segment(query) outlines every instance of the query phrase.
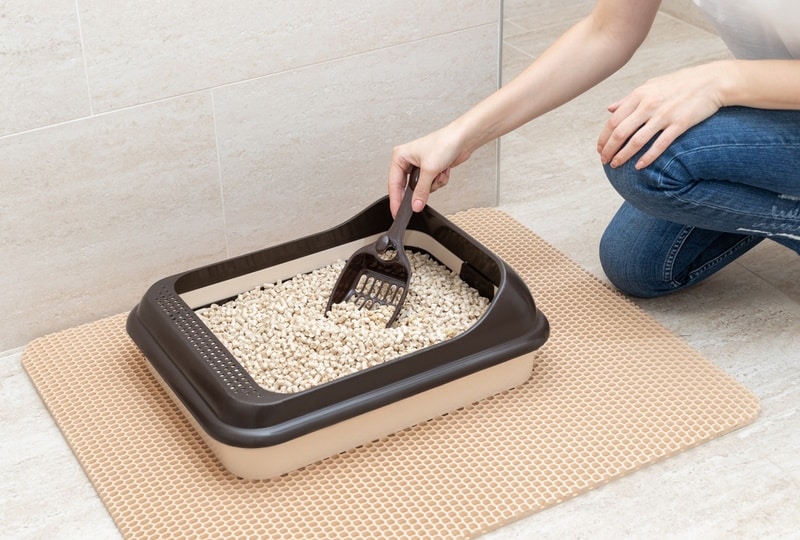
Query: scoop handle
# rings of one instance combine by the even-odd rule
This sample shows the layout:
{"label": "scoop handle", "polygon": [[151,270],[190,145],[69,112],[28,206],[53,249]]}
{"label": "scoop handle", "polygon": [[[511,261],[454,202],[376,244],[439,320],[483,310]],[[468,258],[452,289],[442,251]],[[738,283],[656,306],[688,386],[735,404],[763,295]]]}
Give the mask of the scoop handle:
{"label": "scoop handle", "polygon": [[409,174],[409,178],[406,187],[401,205],[389,230],[379,238],[375,245],[378,252],[382,254],[391,246],[396,250],[402,245],[402,240],[404,233],[413,214],[412,204],[413,192],[418,182],[420,170],[417,166],[413,166]]}

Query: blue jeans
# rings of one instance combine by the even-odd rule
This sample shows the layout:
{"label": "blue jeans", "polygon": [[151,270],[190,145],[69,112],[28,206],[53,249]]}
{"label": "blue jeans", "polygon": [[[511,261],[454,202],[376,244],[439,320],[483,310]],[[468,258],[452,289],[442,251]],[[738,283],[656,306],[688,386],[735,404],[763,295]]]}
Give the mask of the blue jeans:
{"label": "blue jeans", "polygon": [[606,175],[625,201],[605,231],[600,244],[600,258],[604,271],[611,282],[624,293],[640,297],[654,297],[686,288],[710,276],[766,238],[779,243],[800,254],[800,111],[773,111],[728,106],[683,134],[650,166],[640,171],[634,168],[638,155],[616,169],[605,166]]}

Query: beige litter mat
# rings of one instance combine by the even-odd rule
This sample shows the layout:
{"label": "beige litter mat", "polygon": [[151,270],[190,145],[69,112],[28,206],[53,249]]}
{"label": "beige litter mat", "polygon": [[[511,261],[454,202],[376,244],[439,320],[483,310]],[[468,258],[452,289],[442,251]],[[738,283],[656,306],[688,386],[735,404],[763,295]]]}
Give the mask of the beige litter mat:
{"label": "beige litter mat", "polygon": [[758,402],[752,394],[623,297],[615,293],[507,215],[495,209],[473,209],[449,217],[512,266],[526,282],[551,325],[551,339],[540,349],[531,380],[519,387],[272,480],[240,480],[227,472],[150,374],[144,358],[125,332],[126,313],[37,339],[23,351],[23,365],[124,537],[129,538],[183,538],[334,539],[338,538],[429,539],[472,538],[587,491],[636,470],[750,423],[758,415]]}

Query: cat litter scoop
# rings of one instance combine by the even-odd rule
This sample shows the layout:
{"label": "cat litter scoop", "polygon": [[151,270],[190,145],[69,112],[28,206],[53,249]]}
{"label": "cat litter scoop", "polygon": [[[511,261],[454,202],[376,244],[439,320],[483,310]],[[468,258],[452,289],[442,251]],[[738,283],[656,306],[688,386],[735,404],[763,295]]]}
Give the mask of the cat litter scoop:
{"label": "cat litter scoop", "polygon": [[412,272],[411,264],[406,255],[403,240],[403,236],[413,213],[411,204],[413,191],[417,184],[420,172],[418,167],[413,167],[410,173],[401,205],[389,230],[374,242],[359,249],[351,255],[337,280],[325,309],[326,315],[330,310],[332,305],[338,303],[352,301],[360,308],[369,309],[377,305],[385,305],[394,306],[394,311],[386,325],[387,329],[396,320],[407,294]]}

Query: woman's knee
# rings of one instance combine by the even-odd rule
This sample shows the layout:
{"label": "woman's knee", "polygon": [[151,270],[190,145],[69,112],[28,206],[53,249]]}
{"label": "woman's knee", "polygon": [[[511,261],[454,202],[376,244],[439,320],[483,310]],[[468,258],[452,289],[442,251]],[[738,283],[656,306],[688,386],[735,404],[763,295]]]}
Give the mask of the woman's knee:
{"label": "woman's knee", "polygon": [[604,273],[614,287],[627,295],[644,298],[657,297],[674,291],[675,287],[665,276],[663,253],[658,253],[659,247],[656,242],[649,242],[644,240],[651,237],[647,223],[641,223],[640,212],[628,204],[623,204],[602,235],[599,248],[599,257]]}
{"label": "woman's knee", "polygon": [[613,234],[609,235],[607,230],[601,241],[599,257],[604,273],[614,288],[627,295],[642,298],[651,298],[660,296],[673,292],[674,288],[669,286],[657,275],[649,271],[648,262],[633,252],[622,250],[625,246]]}
{"label": "woman's knee", "polygon": [[[688,129],[676,139],[648,166],[639,170],[635,166],[639,159],[651,146],[658,134],[624,164],[615,168],[605,165],[604,170],[609,181],[622,197],[646,212],[668,219],[673,207],[679,211],[682,207],[682,200],[704,179],[718,179],[750,185],[753,180],[753,170],[770,170],[770,187],[778,191],[776,167],[769,164],[779,156],[783,167],[781,178],[787,177],[790,186],[782,185],[783,193],[792,193],[791,188],[796,186],[795,166],[788,163],[787,158],[797,158],[796,147],[799,141],[796,133],[800,111],[768,111],[738,107],[725,107],[702,122]],[[747,148],[759,149],[759,154],[745,154]]]}
{"label": "woman's knee", "polygon": [[690,171],[686,170],[678,159],[669,148],[651,164],[647,168],[637,169],[634,165],[649,146],[644,148],[625,163],[615,168],[605,165],[604,170],[609,182],[624,199],[642,210],[657,214],[664,211],[675,199],[675,195],[688,186],[694,181]]}

